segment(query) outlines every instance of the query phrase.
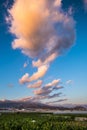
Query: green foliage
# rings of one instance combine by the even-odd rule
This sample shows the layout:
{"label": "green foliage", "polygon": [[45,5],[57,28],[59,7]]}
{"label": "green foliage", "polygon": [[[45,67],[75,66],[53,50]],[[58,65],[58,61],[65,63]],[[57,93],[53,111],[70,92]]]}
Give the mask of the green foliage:
{"label": "green foliage", "polygon": [[80,115],[57,115],[42,113],[2,113],[0,116],[0,130],[87,130],[87,122],[83,121],[84,122],[80,121],[82,122],[78,121],[75,121],[75,117],[81,116],[83,117],[87,117],[87,115],[82,115],[84,116]]}

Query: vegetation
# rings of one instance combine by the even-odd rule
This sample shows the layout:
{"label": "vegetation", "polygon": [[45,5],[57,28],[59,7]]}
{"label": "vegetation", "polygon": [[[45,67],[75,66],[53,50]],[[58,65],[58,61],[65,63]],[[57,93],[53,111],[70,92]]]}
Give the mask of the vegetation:
{"label": "vegetation", "polygon": [[71,114],[66,115],[68,114],[59,115],[55,114],[39,113],[1,113],[0,116],[0,130],[87,130],[87,122],[85,121],[75,121],[75,118],[78,117],[87,117],[87,115],[76,115],[78,114],[74,115],[74,114],[69,115]]}

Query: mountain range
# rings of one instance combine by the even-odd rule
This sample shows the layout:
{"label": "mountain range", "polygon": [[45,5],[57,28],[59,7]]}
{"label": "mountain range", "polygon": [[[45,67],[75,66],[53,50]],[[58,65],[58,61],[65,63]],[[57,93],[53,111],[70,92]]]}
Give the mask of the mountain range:
{"label": "mountain range", "polygon": [[26,101],[18,101],[6,100],[2,100],[4,101],[0,101],[0,109],[7,109],[11,108],[15,109],[13,108],[18,109],[39,109],[48,110],[46,109],[51,110],[77,110],[80,111],[78,110],[83,111],[87,111],[87,104],[81,104],[79,105],[75,104],[71,104],[57,105],[53,106],[55,105],[50,105],[36,102]]}

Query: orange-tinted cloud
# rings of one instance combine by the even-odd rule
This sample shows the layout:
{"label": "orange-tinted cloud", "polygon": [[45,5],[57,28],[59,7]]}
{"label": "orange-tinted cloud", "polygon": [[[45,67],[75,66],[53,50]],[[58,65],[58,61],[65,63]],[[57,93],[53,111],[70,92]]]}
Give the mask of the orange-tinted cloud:
{"label": "orange-tinted cloud", "polygon": [[38,88],[42,86],[42,80],[39,80],[33,84],[30,84],[26,87],[31,88]]}
{"label": "orange-tinted cloud", "polygon": [[[53,82],[47,84],[40,88],[36,90],[34,90],[34,94],[37,95],[47,96],[45,97],[47,98],[49,94],[55,90],[57,90],[61,88],[57,86],[59,84],[61,80],[59,79],[55,80],[51,81]],[[62,88],[63,88],[63,87],[62,86]]]}
{"label": "orange-tinted cloud", "polygon": [[[50,62],[53,60],[67,49],[71,47],[73,45],[75,38],[75,32],[74,25],[75,23],[72,17],[67,14],[68,13],[65,14],[61,8],[61,0],[38,0],[15,0],[11,9],[9,9],[9,18],[11,22],[10,30],[11,34],[12,32],[16,37],[12,43],[12,47],[15,49],[17,48],[21,49],[22,52],[30,57],[40,57],[39,65],[40,64],[43,62],[45,63]],[[50,56],[54,56],[51,60]],[[56,54],[55,56],[52,55]]]}
{"label": "orange-tinted cloud", "polygon": [[49,66],[47,65],[42,65],[44,66],[40,66],[37,71],[38,72],[36,72],[31,76],[29,78],[29,74],[27,72],[25,75],[24,74],[20,80],[19,78],[19,82],[22,84],[29,82],[31,82],[37,80],[41,78],[45,75],[47,71]]}
{"label": "orange-tinted cloud", "polygon": [[[22,53],[33,59],[32,65],[35,67],[37,67],[37,72],[34,72],[31,76],[27,73],[19,79],[19,81],[21,84],[31,82],[38,80],[43,77],[46,73],[49,67],[50,63],[67,50],[73,46],[75,39],[75,22],[73,18],[68,12],[64,12],[61,7],[61,0],[15,0],[12,6],[8,11],[9,15],[10,16],[7,19],[9,23],[9,20],[11,24],[9,29],[11,33],[15,35],[16,36],[13,41],[12,44],[13,49],[20,49]],[[46,96],[50,94],[54,89],[56,90],[64,87],[61,87],[57,86],[60,81],[56,80],[34,91],[34,94],[37,95]]]}

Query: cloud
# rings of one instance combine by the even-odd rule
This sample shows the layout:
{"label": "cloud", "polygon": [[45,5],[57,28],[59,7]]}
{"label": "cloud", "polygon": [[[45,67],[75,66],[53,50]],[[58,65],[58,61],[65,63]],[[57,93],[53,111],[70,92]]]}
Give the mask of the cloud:
{"label": "cloud", "polygon": [[73,82],[73,80],[68,80],[67,79],[66,84],[71,85]]}
{"label": "cloud", "polygon": [[22,84],[29,82],[31,82],[39,79],[43,77],[46,73],[49,67],[48,65],[44,65],[39,67],[37,72],[36,72],[31,76],[29,78],[29,74],[27,72],[25,75],[24,74],[20,80],[19,78],[19,82]]}
{"label": "cloud", "polygon": [[41,80],[39,80],[33,84],[30,84],[26,87],[31,88],[38,88],[42,86],[43,81]]}
{"label": "cloud", "polygon": [[61,93],[52,94],[54,95],[49,95],[47,98],[49,99],[58,97],[63,93],[59,92]]}
{"label": "cloud", "polygon": [[36,66],[40,66],[36,64],[48,63],[52,61],[58,56],[73,45],[75,38],[75,32],[74,25],[75,23],[72,17],[67,14],[69,13],[64,13],[62,9],[61,8],[61,0],[38,0],[26,0],[26,3],[25,0],[15,0],[11,9],[8,10],[9,14],[9,18],[11,22],[10,30],[11,34],[12,32],[16,37],[12,43],[13,50],[18,48],[21,49],[22,53],[29,56],[30,57],[36,57],[40,58],[37,62],[33,62],[33,65]]}
{"label": "cloud", "polygon": [[54,80],[50,83],[46,84],[45,87],[56,87],[59,83],[60,85],[61,79],[56,79]]}
{"label": "cloud", "polygon": [[16,100],[17,101],[21,101],[22,102],[27,101],[31,101],[32,100],[32,96],[28,96],[28,97],[21,98]]}
{"label": "cloud", "polygon": [[52,104],[60,102],[67,101],[69,99],[60,99],[56,101],[46,102],[46,104]]}
{"label": "cloud", "polygon": [[26,61],[23,66],[25,69],[28,65],[28,63]]}
{"label": "cloud", "polygon": [[36,95],[31,98],[31,102],[41,102],[45,99],[47,99],[47,95]]}
{"label": "cloud", "polygon": [[48,89],[45,87],[39,89],[35,90],[34,91],[35,96],[36,95],[40,95],[44,96],[47,95],[52,92],[52,89]]}
{"label": "cloud", "polygon": [[30,81],[37,80],[45,75],[49,67],[49,65],[44,65],[40,67],[39,67],[37,72],[33,74],[30,78]]}
{"label": "cloud", "polygon": [[[56,79],[58,80],[53,80],[52,82],[47,84],[40,88],[36,90],[34,90],[34,94],[37,95],[47,96],[56,89],[56,90],[61,89],[56,86],[60,83],[60,79]],[[55,88],[56,87],[58,88]]]}
{"label": "cloud", "polygon": [[32,64],[34,67],[38,67],[44,64],[46,64],[50,63],[57,57],[57,53],[52,53],[54,54],[49,55],[46,57],[44,57],[43,61],[41,57],[41,59],[38,59],[38,61],[33,61]]}
{"label": "cloud", "polygon": [[[62,0],[25,0],[15,0],[13,3],[12,7],[8,10],[8,14],[7,21],[9,25],[10,23],[9,30],[13,35],[15,35],[14,39],[12,43],[12,48],[15,49],[20,49],[22,53],[26,55],[33,60],[32,63],[33,67],[37,67],[37,71],[32,74],[31,76],[27,73],[25,73],[19,80],[20,84],[29,83],[35,81],[37,82],[28,86],[30,88],[34,88],[36,84],[37,89],[42,83],[41,82],[36,80],[41,79],[46,73],[51,63],[52,62],[58,57],[73,46],[75,39],[75,22],[73,18],[69,13],[62,10],[61,3]],[[34,90],[35,97],[39,96],[44,98],[48,96],[52,92],[64,87],[60,86],[59,87],[60,79],[57,79],[47,84],[36,90]],[[26,67],[26,63],[24,66]]]}
{"label": "cloud", "polygon": [[46,99],[46,100],[54,98],[56,98],[61,97],[59,96],[63,93],[60,92],[52,95],[47,94],[49,93],[43,94],[39,94],[33,97],[32,100],[33,101],[37,102],[37,101],[41,102]]}
{"label": "cloud", "polygon": [[56,86],[52,89],[56,90],[64,88],[63,86]]}
{"label": "cloud", "polygon": [[29,74],[27,73],[24,75],[23,75],[21,79],[19,79],[20,84],[25,84],[23,83],[29,82]]}

